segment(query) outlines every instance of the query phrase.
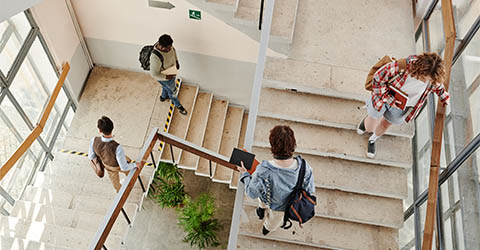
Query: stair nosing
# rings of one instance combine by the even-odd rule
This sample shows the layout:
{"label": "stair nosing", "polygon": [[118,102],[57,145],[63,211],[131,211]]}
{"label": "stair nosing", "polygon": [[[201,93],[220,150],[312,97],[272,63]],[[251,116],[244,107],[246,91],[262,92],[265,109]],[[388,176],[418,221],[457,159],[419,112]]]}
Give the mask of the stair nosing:
{"label": "stair nosing", "polygon": [[[305,118],[297,117],[275,113],[271,112],[259,111],[257,117],[262,117],[276,119],[285,120],[295,122],[308,124],[334,128],[348,130],[352,130],[356,132],[357,128],[355,125],[338,123],[336,122],[332,122],[317,120]],[[412,139],[413,135],[404,134],[390,131],[387,131],[385,134],[390,136],[401,137]]]}
{"label": "stair nosing", "polygon": [[[254,238],[266,240],[283,242],[291,244],[301,245],[319,248],[322,248],[336,250],[354,250],[352,249],[340,248],[332,246],[319,244],[311,243],[303,241],[290,240],[278,237],[267,236],[241,231],[239,231],[238,235],[240,235]],[[278,229],[281,230],[283,229]]]}
{"label": "stair nosing", "polygon": [[[335,220],[341,221],[366,225],[383,227],[388,228],[399,230],[403,227],[403,223],[400,225],[393,224],[387,223],[380,223],[364,220],[357,219],[353,219],[337,216],[333,216],[327,215],[317,211],[316,213],[315,211],[315,217],[321,218],[325,218]],[[242,205],[245,205],[253,207],[258,207],[258,204],[254,202],[244,200]]]}
{"label": "stair nosing", "polygon": [[310,94],[330,97],[355,101],[364,102],[367,97],[361,96],[356,95],[352,93],[343,92],[326,88],[322,88],[305,86],[301,85],[298,83],[294,83],[283,81],[267,79],[263,79],[262,88],[270,88],[282,90],[295,90],[295,92],[306,93]]}
{"label": "stair nosing", "polygon": [[[188,132],[190,128],[192,118],[193,114],[193,111],[196,104],[197,99],[199,92],[199,86],[198,86],[190,85],[194,87],[195,87],[195,93],[194,98],[190,112],[187,124],[183,138],[180,138],[185,140],[188,134]],[[183,151],[183,150],[180,150],[178,157],[178,161],[179,163],[182,155]]]}
{"label": "stair nosing", "polygon": [[[300,148],[296,148],[295,153],[306,154],[310,155],[330,158],[334,158],[352,161],[359,162],[374,164],[391,167],[395,167],[407,169],[411,167],[411,163],[403,163],[383,160],[371,159],[364,157],[353,156],[344,154],[336,153],[331,153],[318,150],[304,149]],[[269,144],[265,142],[254,141],[252,147],[270,148]]]}

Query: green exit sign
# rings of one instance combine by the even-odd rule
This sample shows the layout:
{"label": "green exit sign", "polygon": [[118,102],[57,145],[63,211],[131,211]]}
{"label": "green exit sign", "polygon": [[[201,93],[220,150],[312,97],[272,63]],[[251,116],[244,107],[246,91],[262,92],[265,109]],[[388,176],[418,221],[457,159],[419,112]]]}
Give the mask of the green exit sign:
{"label": "green exit sign", "polygon": [[201,11],[197,10],[189,10],[189,18],[192,19],[197,20],[201,20]]}

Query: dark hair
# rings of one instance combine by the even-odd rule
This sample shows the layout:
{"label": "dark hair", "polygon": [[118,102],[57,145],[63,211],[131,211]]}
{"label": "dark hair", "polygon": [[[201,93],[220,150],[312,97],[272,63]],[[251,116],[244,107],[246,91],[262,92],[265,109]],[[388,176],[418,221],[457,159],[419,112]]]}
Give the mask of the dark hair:
{"label": "dark hair", "polygon": [[276,126],[270,130],[270,134],[269,139],[271,147],[271,151],[275,159],[276,158],[287,159],[293,156],[296,146],[296,142],[293,130],[288,126]]}
{"label": "dark hair", "polygon": [[105,116],[102,116],[97,122],[97,127],[100,131],[102,133],[106,135],[110,135],[112,132],[114,127],[113,122],[110,120],[111,119]]}
{"label": "dark hair", "polygon": [[173,44],[173,42],[172,38],[168,35],[167,34],[163,34],[163,35],[159,37],[158,42],[159,45],[163,47],[167,47]]}

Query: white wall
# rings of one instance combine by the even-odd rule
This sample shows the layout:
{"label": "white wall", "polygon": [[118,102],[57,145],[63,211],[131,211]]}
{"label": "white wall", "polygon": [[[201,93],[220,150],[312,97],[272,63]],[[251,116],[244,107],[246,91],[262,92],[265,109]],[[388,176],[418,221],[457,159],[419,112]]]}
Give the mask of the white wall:
{"label": "white wall", "polygon": [[4,21],[8,18],[13,16],[37,4],[43,0],[0,0],[0,23]]}
{"label": "white wall", "polygon": [[[187,76],[185,80],[190,83],[198,84],[204,89],[209,90],[218,95],[227,97],[234,103],[240,104],[248,107],[256,62],[258,54],[259,43],[241,32],[202,10],[202,20],[189,20],[189,9],[200,10],[185,0],[169,0],[176,6],[171,10],[149,7],[147,0],[104,0],[100,1],[92,0],[73,1],[74,8],[83,33],[95,64],[117,68],[141,71],[138,61],[138,53],[143,45],[152,44],[164,33],[170,34],[174,41],[174,45],[178,52],[181,66],[181,75]],[[269,51],[269,55],[281,56],[275,52]],[[203,69],[192,68],[198,66]]]}
{"label": "white wall", "polygon": [[61,64],[66,61],[70,62],[71,68],[66,83],[69,87],[73,95],[78,98],[83,87],[84,82],[88,74],[89,70],[84,54],[81,48],[79,39],[75,31],[73,23],[64,0],[45,0],[32,8],[32,12],[36,21],[40,28],[42,34],[46,40],[49,48],[52,53],[58,68],[61,69]]}

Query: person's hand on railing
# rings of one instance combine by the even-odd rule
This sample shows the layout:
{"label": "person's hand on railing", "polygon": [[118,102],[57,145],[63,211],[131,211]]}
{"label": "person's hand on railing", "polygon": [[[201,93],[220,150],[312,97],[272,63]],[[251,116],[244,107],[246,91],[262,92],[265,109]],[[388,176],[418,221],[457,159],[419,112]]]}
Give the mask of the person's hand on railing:
{"label": "person's hand on railing", "polygon": [[246,173],[244,172],[248,172],[248,171],[245,167],[243,163],[243,161],[241,161],[241,166],[237,166],[237,170],[241,173],[240,174]]}
{"label": "person's hand on railing", "polygon": [[140,162],[136,162],[136,169],[139,169],[142,165],[142,163]]}

